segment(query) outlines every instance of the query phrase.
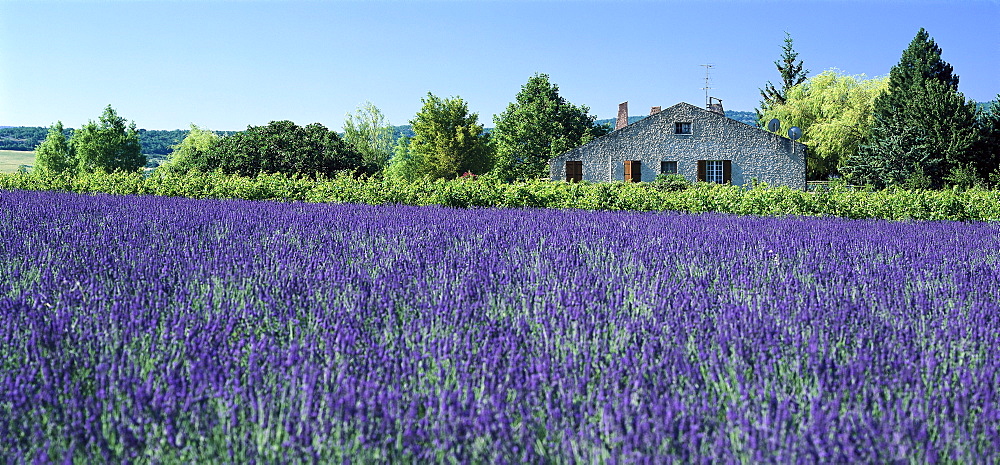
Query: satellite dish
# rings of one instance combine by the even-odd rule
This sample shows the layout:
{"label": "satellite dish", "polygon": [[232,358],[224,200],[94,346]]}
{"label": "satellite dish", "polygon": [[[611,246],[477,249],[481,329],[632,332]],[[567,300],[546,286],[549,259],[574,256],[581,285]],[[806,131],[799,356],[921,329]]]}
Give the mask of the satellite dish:
{"label": "satellite dish", "polygon": [[780,129],[780,122],[778,119],[774,118],[775,119],[771,119],[767,126],[768,130],[771,132],[778,132]]}
{"label": "satellite dish", "polygon": [[798,127],[796,126],[792,126],[788,131],[788,137],[792,140],[798,140],[802,135],[802,130]]}

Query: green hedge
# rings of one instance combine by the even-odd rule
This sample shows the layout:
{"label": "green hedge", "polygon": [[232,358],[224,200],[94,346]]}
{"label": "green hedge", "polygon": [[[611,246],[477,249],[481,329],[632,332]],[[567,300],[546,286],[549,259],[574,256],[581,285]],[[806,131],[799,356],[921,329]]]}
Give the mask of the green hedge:
{"label": "green hedge", "polygon": [[667,190],[654,183],[572,183],[543,181],[504,183],[486,178],[408,182],[388,180],[377,177],[359,179],[346,175],[317,180],[273,174],[245,177],[213,173],[184,175],[124,173],[107,174],[98,172],[75,176],[43,177],[28,173],[0,174],[0,190],[54,190],[82,193],[102,193],[264,200],[383,204],[442,205],[455,207],[552,208],[576,208],[600,210],[673,210],[691,212],[720,212],[744,215],[821,215],[860,218],[979,221],[1000,219],[1000,191],[982,190],[911,191],[896,189],[868,192],[836,187],[827,191],[809,192],[782,187],[757,186],[751,189],[728,185],[698,184],[684,190]]}

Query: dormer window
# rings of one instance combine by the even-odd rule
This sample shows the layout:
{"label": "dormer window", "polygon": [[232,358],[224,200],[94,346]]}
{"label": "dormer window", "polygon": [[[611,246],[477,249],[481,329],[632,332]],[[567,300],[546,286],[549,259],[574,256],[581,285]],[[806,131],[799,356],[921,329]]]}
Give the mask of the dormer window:
{"label": "dormer window", "polygon": [[692,133],[691,127],[692,123],[688,122],[675,122],[675,134],[684,135],[691,135]]}

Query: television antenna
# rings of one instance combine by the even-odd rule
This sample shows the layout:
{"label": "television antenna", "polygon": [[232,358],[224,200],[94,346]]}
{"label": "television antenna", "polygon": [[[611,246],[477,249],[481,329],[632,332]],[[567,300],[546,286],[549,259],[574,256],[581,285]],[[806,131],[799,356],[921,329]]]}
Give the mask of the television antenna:
{"label": "television antenna", "polygon": [[710,69],[714,68],[714,64],[703,64],[699,66],[705,67],[705,86],[702,88],[705,92],[705,102],[706,108],[710,108],[709,90],[711,89],[710,84]]}

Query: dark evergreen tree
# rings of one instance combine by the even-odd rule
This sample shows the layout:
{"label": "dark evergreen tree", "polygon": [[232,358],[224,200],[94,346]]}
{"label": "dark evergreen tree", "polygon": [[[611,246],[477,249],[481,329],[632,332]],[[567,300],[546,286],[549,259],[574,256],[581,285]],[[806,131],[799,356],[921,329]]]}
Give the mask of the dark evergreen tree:
{"label": "dark evergreen tree", "polygon": [[974,157],[977,162],[978,174],[981,179],[989,180],[991,184],[1000,187],[1000,94],[996,100],[987,108],[980,113],[978,121],[979,133],[979,138],[973,148]]}
{"label": "dark evergreen tree", "polygon": [[773,62],[782,77],[782,85],[779,90],[769,80],[764,88],[759,90],[763,99],[757,112],[759,121],[762,114],[775,105],[785,104],[788,90],[793,87],[806,81],[809,70],[804,68],[802,60],[797,60],[798,54],[794,49],[793,38],[786,32],[781,60]]}
{"label": "dark evergreen tree", "polygon": [[958,91],[959,79],[951,65],[941,59],[941,49],[922,27],[901,57],[900,62],[891,69],[887,91],[876,99],[873,109],[874,121],[870,139],[862,146],[857,154],[846,159],[840,170],[851,182],[882,187],[889,185],[913,185],[913,179],[927,179],[931,187],[937,188],[949,183],[961,183],[948,180],[967,179],[970,173],[978,170],[972,147],[978,137],[976,129],[976,104],[968,101]]}

